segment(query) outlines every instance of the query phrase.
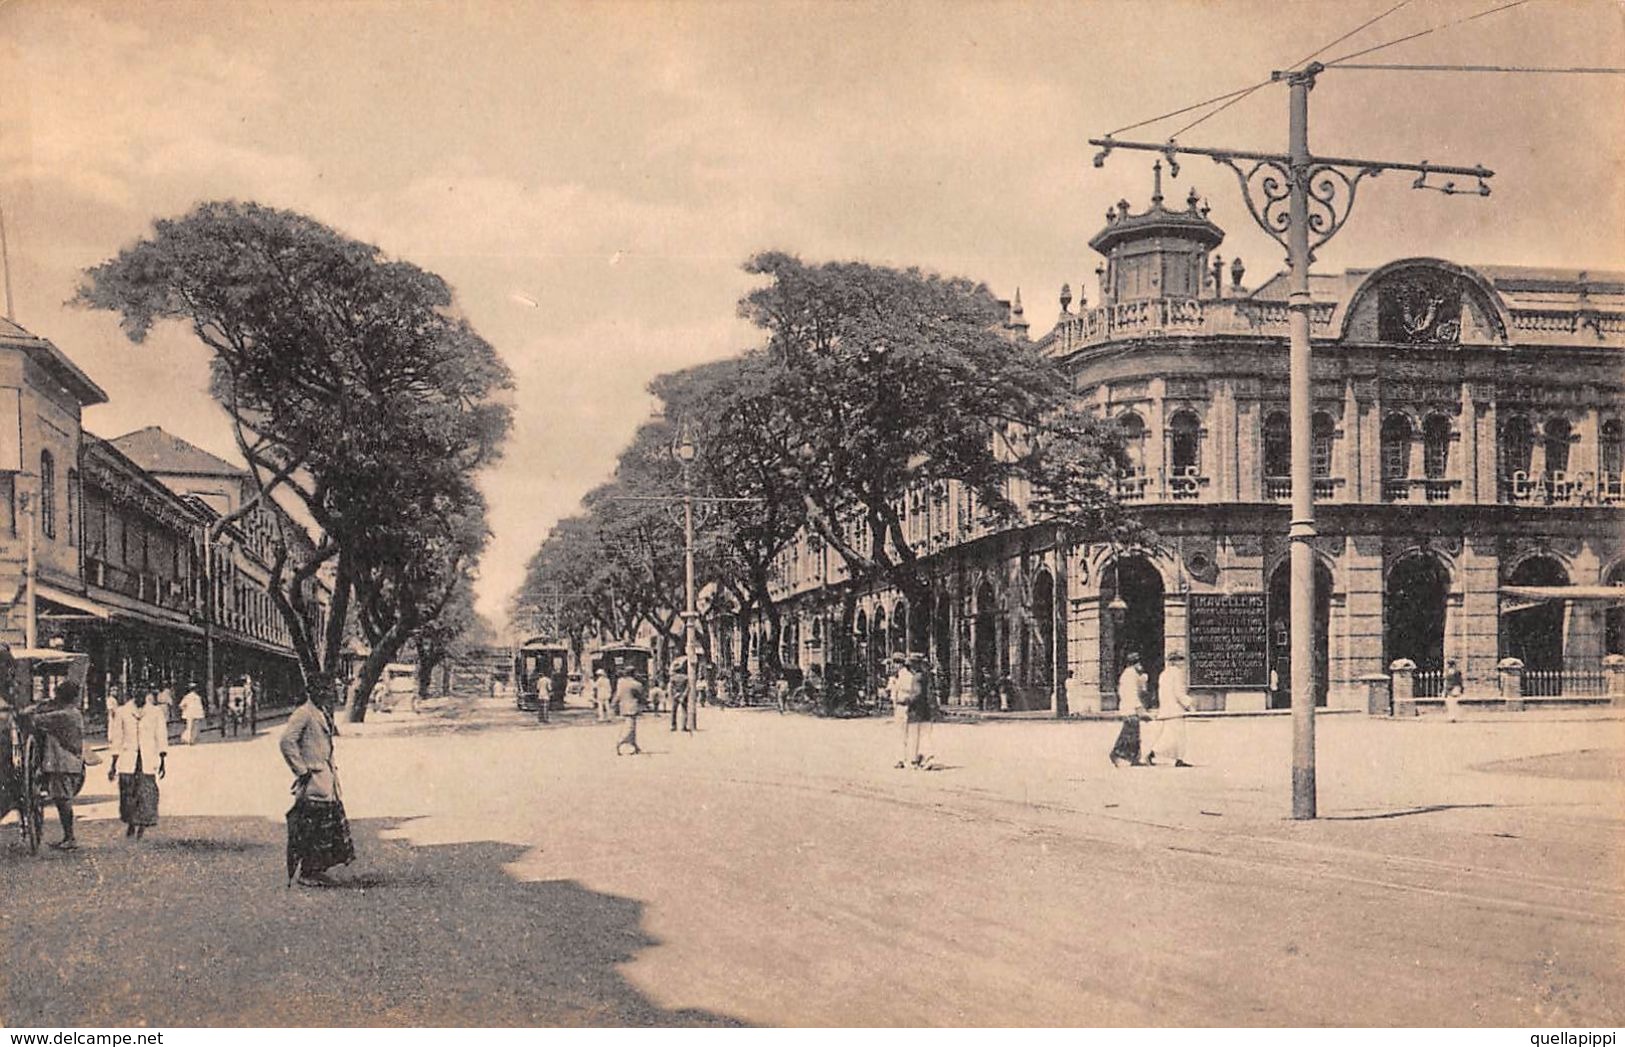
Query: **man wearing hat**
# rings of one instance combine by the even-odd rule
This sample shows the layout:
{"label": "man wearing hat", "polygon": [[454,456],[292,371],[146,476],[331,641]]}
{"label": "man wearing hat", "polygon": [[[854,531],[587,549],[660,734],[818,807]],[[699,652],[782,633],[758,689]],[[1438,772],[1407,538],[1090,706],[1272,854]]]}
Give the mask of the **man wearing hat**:
{"label": "man wearing hat", "polygon": [[1118,766],[1120,761],[1127,760],[1133,765],[1141,765],[1140,721],[1144,716],[1143,702],[1146,678],[1140,664],[1140,655],[1136,652],[1129,652],[1125,658],[1125,666],[1118,680],[1119,711],[1122,717],[1122,727],[1110,755],[1113,766]]}
{"label": "man wearing hat", "polygon": [[40,767],[46,794],[56,807],[63,834],[62,840],[50,846],[60,850],[75,850],[73,799],[82,788],[85,780],[85,763],[83,757],[83,716],[79,709],[80,687],[70,679],[57,684],[53,695],[45,701],[18,711],[46,739]]}

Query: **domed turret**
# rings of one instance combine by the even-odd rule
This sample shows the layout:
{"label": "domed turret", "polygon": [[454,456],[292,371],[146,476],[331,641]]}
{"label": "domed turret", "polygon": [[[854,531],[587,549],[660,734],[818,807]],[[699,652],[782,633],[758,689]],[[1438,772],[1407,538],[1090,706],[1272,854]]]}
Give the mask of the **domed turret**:
{"label": "domed turret", "polygon": [[1208,254],[1224,240],[1224,232],[1207,218],[1208,210],[1193,189],[1183,211],[1166,209],[1162,193],[1162,164],[1154,164],[1154,186],[1149,210],[1131,215],[1126,199],[1107,213],[1107,224],[1090,242],[1090,246],[1108,259],[1102,292],[1107,304],[1168,297],[1201,298],[1208,268]]}

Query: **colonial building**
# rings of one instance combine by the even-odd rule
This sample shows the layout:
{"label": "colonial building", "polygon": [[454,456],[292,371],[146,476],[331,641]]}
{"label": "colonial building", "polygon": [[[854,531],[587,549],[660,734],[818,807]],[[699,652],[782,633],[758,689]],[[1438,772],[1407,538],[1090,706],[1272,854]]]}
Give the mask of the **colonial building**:
{"label": "colonial building", "polygon": [[[1369,679],[1403,658],[1416,664],[1422,693],[1437,689],[1445,659],[1457,660],[1471,693],[1493,694],[1520,668],[1524,694],[1577,694],[1601,688],[1601,658],[1625,645],[1625,274],[1475,265],[1418,256],[1313,279],[1313,473],[1317,506],[1317,700],[1335,706],[1365,706]],[[1217,251],[1225,235],[1193,192],[1182,207],[1163,200],[1159,168],[1149,208],[1138,213],[1121,201],[1090,244],[1101,256],[1099,305],[1062,288],[1056,326],[1035,344],[1065,367],[1083,406],[1120,426],[1134,467],[1117,485],[1162,539],[1157,550],[1074,544],[1049,525],[993,529],[955,484],[912,493],[906,510],[910,532],[926,551],[934,592],[928,607],[910,608],[895,592],[864,592],[856,625],[859,650],[869,665],[886,649],[929,652],[949,700],[1035,708],[1087,711],[1116,708],[1115,679],[1130,648],[1157,673],[1168,649],[1186,650],[1199,705],[1221,711],[1289,705],[1287,303],[1283,276],[1247,291],[1239,261],[1227,269]],[[780,589],[789,611],[784,654],[793,666],[822,662],[841,578],[837,559],[807,536],[780,558]],[[1011,308],[1013,337],[1025,337],[1019,302]]]}
{"label": "colonial building", "polygon": [[[286,627],[269,594],[270,558],[278,521],[275,509],[259,507],[226,527],[219,522],[242,503],[246,472],[154,427],[108,441],[82,429],[82,408],[107,401],[102,391],[50,342],[0,320],[0,521],[0,598],[5,601],[0,641],[21,648],[27,635],[26,568],[32,527],[36,643],[56,642],[92,656],[85,706],[99,716],[108,687],[203,683],[209,634],[213,635],[217,683],[250,674],[267,702],[288,701],[298,692],[299,671]],[[319,580],[311,582],[318,626],[324,624],[327,590]],[[309,543],[299,528],[290,528],[289,541]]]}

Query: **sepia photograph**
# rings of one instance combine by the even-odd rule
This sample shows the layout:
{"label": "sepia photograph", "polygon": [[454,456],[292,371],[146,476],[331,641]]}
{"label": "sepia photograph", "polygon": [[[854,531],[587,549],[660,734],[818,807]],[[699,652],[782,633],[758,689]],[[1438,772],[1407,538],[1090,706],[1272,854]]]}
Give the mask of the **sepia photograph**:
{"label": "sepia photograph", "polygon": [[0,0],[0,1021],[13,1043],[78,1044],[330,1043],[409,1030],[702,1029],[1067,1030],[1226,1042],[1222,1030],[1455,1030],[1459,1040],[1608,1047],[1625,1019],[1625,2],[1587,0]]}

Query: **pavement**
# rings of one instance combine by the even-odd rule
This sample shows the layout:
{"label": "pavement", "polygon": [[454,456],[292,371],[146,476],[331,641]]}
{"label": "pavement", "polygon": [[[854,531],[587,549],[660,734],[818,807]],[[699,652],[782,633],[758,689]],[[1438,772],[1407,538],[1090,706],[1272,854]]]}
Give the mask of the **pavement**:
{"label": "pavement", "polygon": [[897,771],[898,731],[887,719],[824,720],[763,710],[701,709],[698,735],[672,734],[659,716],[642,720],[643,757],[613,755],[620,728],[572,708],[544,727],[500,701],[446,701],[342,727],[337,757],[360,854],[340,889],[286,889],[282,878],[283,814],[290,800],[274,734],[171,750],[161,823],[139,845],[122,838],[111,784],[94,777],[80,800],[82,851],[27,856],[9,822],[0,829],[0,1021],[13,1026],[543,1025],[1012,1026],[1220,1025],[1543,1026],[1620,1025],[1625,993],[1625,720],[1607,710],[1391,721],[1344,715],[1319,719],[1319,820],[1289,820],[1291,722],[1282,716],[1192,722],[1188,769],[1110,767],[1114,723],[1006,721],[934,724],[928,743],[937,771]]}

